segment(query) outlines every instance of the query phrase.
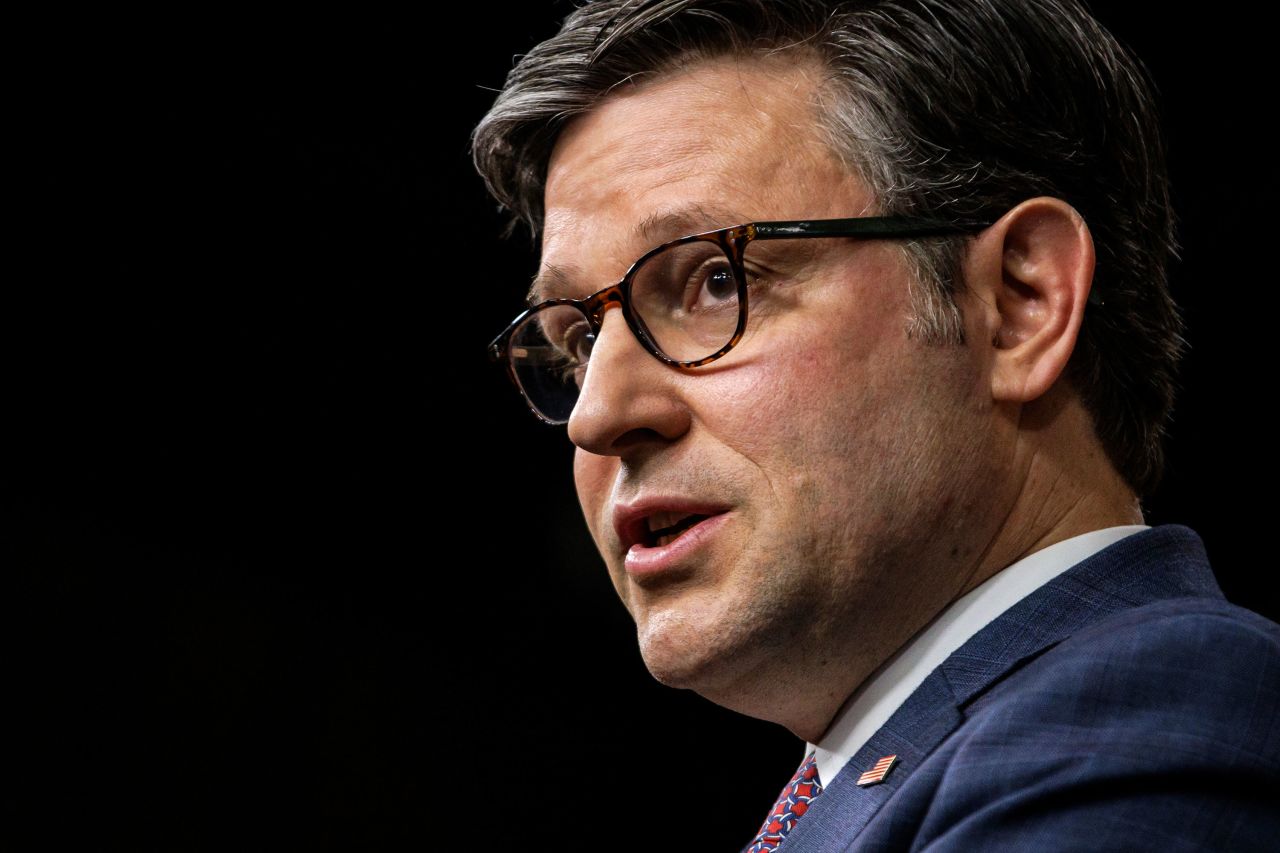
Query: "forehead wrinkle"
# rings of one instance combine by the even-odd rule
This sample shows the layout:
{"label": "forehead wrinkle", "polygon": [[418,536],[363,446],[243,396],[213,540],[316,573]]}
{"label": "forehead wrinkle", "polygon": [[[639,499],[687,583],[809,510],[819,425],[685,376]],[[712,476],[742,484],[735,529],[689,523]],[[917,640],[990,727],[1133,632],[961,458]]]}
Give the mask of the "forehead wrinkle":
{"label": "forehead wrinkle", "polygon": [[655,171],[657,180],[676,181],[697,173],[700,164],[710,157],[716,157],[719,153],[708,139],[694,138],[685,133],[673,132],[659,145],[644,145],[637,139],[619,150],[615,149],[612,154],[615,159],[609,167],[625,173],[636,174]]}
{"label": "forehead wrinkle", "polygon": [[[631,96],[614,96],[594,111],[571,121],[562,132],[549,164],[549,173],[554,170],[556,154],[565,142],[577,143],[580,165],[575,171],[561,173],[560,178],[567,186],[567,195],[590,197],[600,192],[595,177],[596,173],[635,175],[650,174],[655,183],[676,182],[698,174],[707,158],[717,157],[719,153],[713,141],[675,129],[664,137],[660,145],[649,144],[640,134],[629,133],[629,129],[642,127],[654,121],[643,102],[638,106]],[[600,124],[602,114],[608,115],[607,124]]]}

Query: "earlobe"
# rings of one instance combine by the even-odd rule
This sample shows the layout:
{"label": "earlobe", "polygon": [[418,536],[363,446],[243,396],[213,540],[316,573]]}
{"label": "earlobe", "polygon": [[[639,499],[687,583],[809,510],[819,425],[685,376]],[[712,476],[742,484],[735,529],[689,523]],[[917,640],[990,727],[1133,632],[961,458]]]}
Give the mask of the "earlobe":
{"label": "earlobe", "polygon": [[1045,394],[1063,373],[1076,342],[1093,275],[1095,260],[1093,243],[1086,223],[1073,207],[1060,199],[1044,197],[1027,200],[1007,213],[982,237],[989,261],[972,271],[985,278],[982,289],[986,292],[991,321],[995,326],[992,342],[991,377],[993,400],[1020,403],[1030,402]]}

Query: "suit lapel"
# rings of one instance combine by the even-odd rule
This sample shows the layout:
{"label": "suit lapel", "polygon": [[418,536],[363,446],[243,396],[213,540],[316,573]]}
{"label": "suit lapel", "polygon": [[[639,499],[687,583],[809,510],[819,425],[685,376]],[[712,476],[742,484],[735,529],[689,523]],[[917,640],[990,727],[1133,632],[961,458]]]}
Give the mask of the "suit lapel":
{"label": "suit lapel", "polygon": [[1065,571],[1011,607],[976,634],[939,666],[960,704],[967,703],[1026,660],[1036,656],[1090,624],[1119,611],[1170,598],[1193,596],[1223,597],[1211,572],[1201,539],[1191,530],[1178,525],[1166,525],[1129,536]]}
{"label": "suit lapel", "polygon": [[[964,706],[1014,669],[1096,620],[1121,610],[1166,598],[1222,595],[1214,580],[1200,539],[1191,529],[1169,524],[1129,536],[1072,567],[1020,601],[982,629],[937,667],[833,780],[823,780],[825,788],[783,844],[784,851],[843,851],[936,747],[964,721]],[[887,755],[898,755],[897,763],[881,783],[858,787],[859,776]]]}
{"label": "suit lapel", "polygon": [[[804,818],[798,822],[784,843],[783,850],[824,851],[842,851],[923,760],[963,721],[953,693],[939,670],[935,670],[914,692],[882,728],[875,733],[846,766],[812,803]],[[856,784],[860,775],[887,755],[897,755],[897,762],[881,782],[863,787]]]}

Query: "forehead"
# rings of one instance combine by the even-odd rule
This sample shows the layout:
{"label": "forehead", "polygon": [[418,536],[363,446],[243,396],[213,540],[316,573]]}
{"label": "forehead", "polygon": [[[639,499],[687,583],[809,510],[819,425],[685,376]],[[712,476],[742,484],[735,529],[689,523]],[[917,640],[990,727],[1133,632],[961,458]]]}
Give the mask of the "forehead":
{"label": "forehead", "polygon": [[529,297],[534,300],[590,292],[618,279],[633,260],[653,246],[677,237],[749,221],[857,216],[870,207],[870,196],[862,182],[843,166],[825,142],[815,122],[814,96],[823,74],[814,60],[726,59],[707,61],[614,91],[593,110],[572,120],[559,136],[548,164],[541,270]]}

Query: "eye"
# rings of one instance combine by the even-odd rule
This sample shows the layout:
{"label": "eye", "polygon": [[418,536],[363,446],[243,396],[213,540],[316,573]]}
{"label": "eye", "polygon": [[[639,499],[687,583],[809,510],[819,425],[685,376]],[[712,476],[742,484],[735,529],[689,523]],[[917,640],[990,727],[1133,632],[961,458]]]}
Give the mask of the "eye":
{"label": "eye", "polygon": [[568,360],[585,365],[589,359],[595,342],[595,336],[591,331],[589,326],[585,321],[572,324],[564,333],[558,343],[558,348],[565,353]]}
{"label": "eye", "polygon": [[700,266],[691,276],[686,287],[685,310],[691,313],[718,309],[737,305],[738,284],[732,270],[724,259],[717,260]]}
{"label": "eye", "polygon": [[549,336],[556,353],[555,374],[560,381],[567,384],[571,381],[580,386],[585,373],[585,369],[595,342],[595,336],[585,318],[551,331]]}
{"label": "eye", "polygon": [[721,247],[713,242],[694,239],[669,245],[646,259],[633,277],[630,295],[632,308],[645,322],[651,324],[677,323],[696,315],[736,316],[738,311],[737,282],[731,262]]}
{"label": "eye", "polygon": [[559,386],[580,385],[595,342],[595,335],[586,317],[574,308],[562,305],[550,307],[535,314],[535,320],[524,327],[525,332],[516,335],[524,365],[544,380]]}

